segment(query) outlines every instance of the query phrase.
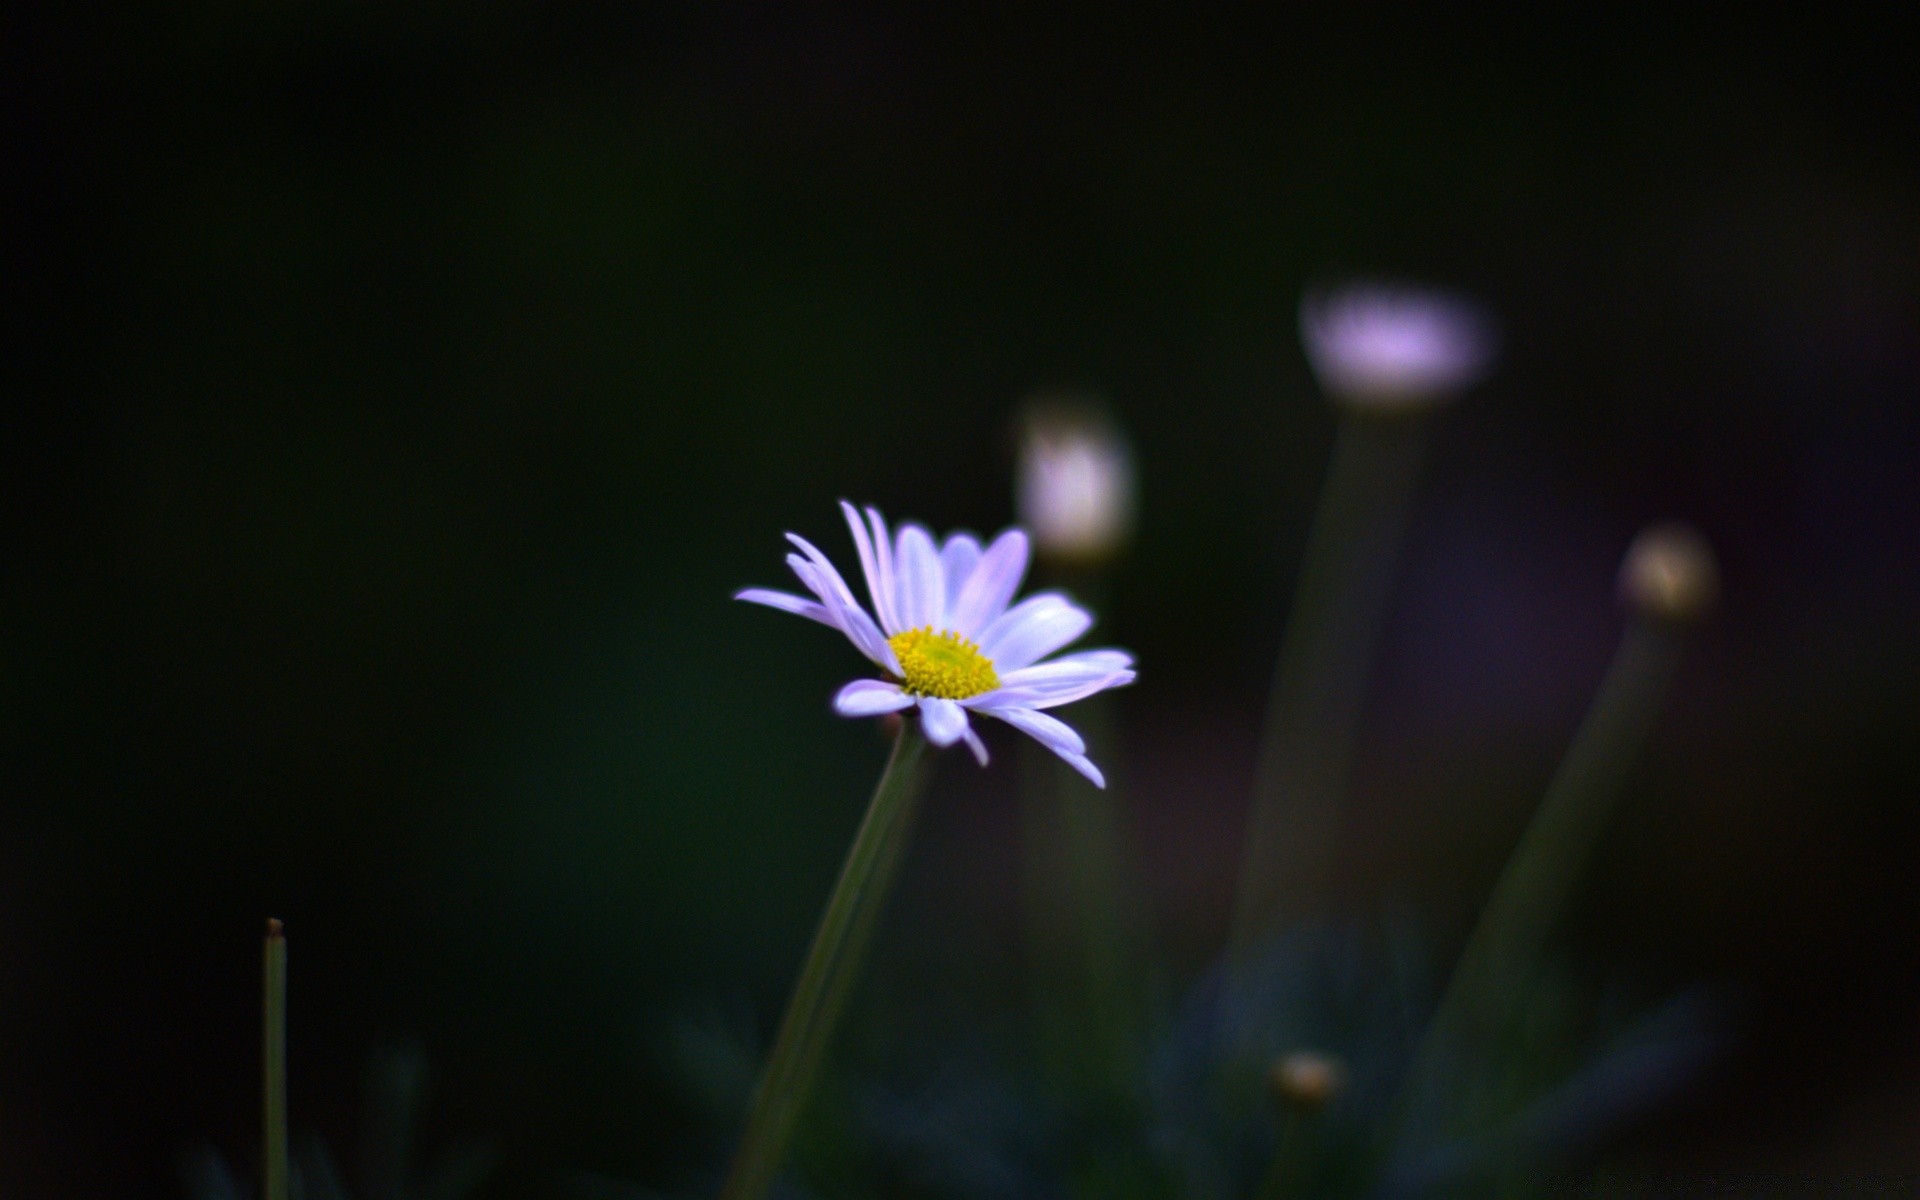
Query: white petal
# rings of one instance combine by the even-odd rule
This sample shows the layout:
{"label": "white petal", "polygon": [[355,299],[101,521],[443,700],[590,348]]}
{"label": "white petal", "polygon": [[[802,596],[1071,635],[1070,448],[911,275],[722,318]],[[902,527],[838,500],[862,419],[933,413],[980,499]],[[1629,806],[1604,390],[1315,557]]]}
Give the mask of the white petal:
{"label": "white petal", "polygon": [[1089,758],[1081,754],[1056,751],[1061,758],[1087,778],[1098,788],[1104,789],[1106,785],[1103,774]]}
{"label": "white petal", "polygon": [[914,698],[907,695],[895,684],[877,680],[861,679],[847,684],[834,697],[833,706],[840,715],[850,717],[865,717],[900,711],[914,704]]}
{"label": "white petal", "polygon": [[898,623],[894,616],[892,605],[891,584],[884,581],[873,543],[859,513],[849,502],[842,500],[840,505],[852,535],[867,583],[869,592],[880,627],[885,630],[897,631]]}
{"label": "white petal", "polygon": [[813,571],[814,579],[794,568],[820,596],[823,604],[856,647],[872,661],[895,674],[900,674],[899,665],[891,649],[869,616],[857,605],[838,572],[820,551],[798,535],[789,533],[788,539],[803,551]]}
{"label": "white petal", "polygon": [[819,600],[828,624],[846,634],[850,640],[857,640],[846,630],[845,608],[838,599],[831,584],[824,578],[818,568],[804,557],[797,554],[788,554],[785,561],[800,580]]}
{"label": "white petal", "polygon": [[1076,661],[1068,656],[1000,674],[1001,691],[1017,688],[1042,690],[1079,684],[1089,680],[1104,678],[1113,674],[1132,673],[1126,668],[1115,669],[1096,661]]}
{"label": "white petal", "polygon": [[821,575],[815,566],[802,555],[789,553],[785,561],[804,585],[824,604],[828,603],[832,596],[832,587]]}
{"label": "white petal", "polygon": [[942,747],[950,746],[967,732],[969,727],[965,711],[955,701],[934,697],[924,697],[919,701],[924,731],[934,745]]}
{"label": "white petal", "polygon": [[824,554],[799,534],[787,533],[787,539],[804,554],[806,560],[818,574],[820,584],[815,590],[820,593],[823,601],[836,598],[846,607],[858,607],[851,592],[838,570]]}
{"label": "white petal", "polygon": [[877,572],[874,584],[887,599],[886,611],[880,614],[883,631],[890,636],[908,628],[901,622],[901,615],[894,607],[894,599],[897,595],[893,546],[885,521],[875,508],[868,507],[865,512],[869,522]]}
{"label": "white petal", "polygon": [[1136,676],[1132,670],[1107,671],[1099,667],[1072,663],[1047,663],[1021,670],[1002,678],[1002,686],[971,701],[969,707],[990,712],[1007,707],[1048,708],[1060,706],[1110,688],[1132,683]]}
{"label": "white petal", "polygon": [[1083,754],[1086,749],[1083,739],[1068,725],[1046,714],[1022,706],[994,709],[992,715],[1026,733],[1057,753]]}
{"label": "white petal", "polygon": [[983,654],[1003,640],[1006,633],[1034,616],[1070,604],[1064,595],[1053,592],[1045,592],[1030,596],[1003,612],[978,633],[977,638]]}
{"label": "white petal", "polygon": [[1045,593],[1030,598],[1006,612],[980,635],[981,653],[994,663],[996,671],[1013,672],[1029,666],[1080,637],[1092,626],[1092,616],[1060,596]]}
{"label": "white petal", "polygon": [[904,675],[899,662],[887,640],[864,610],[853,608],[842,613],[849,636],[860,650],[874,663],[895,676]]}
{"label": "white petal", "polygon": [[924,528],[909,524],[900,528],[896,550],[896,612],[905,629],[929,626],[938,631],[945,627],[945,582],[940,558],[931,537]]}
{"label": "white petal", "polygon": [[1131,654],[1117,649],[1100,649],[1077,652],[1056,657],[1041,665],[1052,666],[1064,664],[1089,666],[1108,671],[1124,670],[1133,666],[1134,660]]}
{"label": "white petal", "polygon": [[822,604],[788,593],[767,589],[743,589],[734,595],[734,599],[763,605],[814,620],[838,630],[838,625]]}
{"label": "white petal", "polygon": [[1027,536],[1019,529],[1011,529],[1000,535],[987,549],[963,587],[948,617],[949,628],[965,637],[978,640],[981,632],[1003,612],[1020,585],[1028,565],[1029,546]]}
{"label": "white petal", "polygon": [[963,732],[962,739],[974,755],[978,764],[983,767],[988,766],[989,759],[987,749],[984,742],[976,731],[970,727]]}
{"label": "white petal", "polygon": [[982,549],[978,540],[969,534],[957,533],[948,538],[941,551],[941,559],[946,582],[946,605],[949,613],[954,611],[960,593],[981,558]]}

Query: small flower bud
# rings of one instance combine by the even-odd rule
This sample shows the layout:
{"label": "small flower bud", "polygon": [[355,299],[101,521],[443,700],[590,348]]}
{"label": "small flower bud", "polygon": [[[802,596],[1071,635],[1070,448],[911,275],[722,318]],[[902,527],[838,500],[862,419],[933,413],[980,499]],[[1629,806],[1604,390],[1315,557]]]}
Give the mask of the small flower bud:
{"label": "small flower bud", "polygon": [[1135,477],[1131,451],[1123,434],[1096,401],[1054,399],[1032,402],[1023,421],[1016,483],[1018,520],[1031,534],[1037,556],[1081,565],[1103,563],[1123,549],[1132,532],[1135,506]]}
{"label": "small flower bud", "polygon": [[1458,394],[1484,377],[1492,367],[1497,340],[1493,322],[1476,304],[1446,293],[1407,286],[1356,283],[1327,293],[1307,293],[1300,306],[1300,328],[1305,354],[1324,391],[1338,403],[1376,412],[1404,411],[1433,406]]}
{"label": "small flower bud", "polygon": [[1624,606],[1640,617],[1678,623],[1690,623],[1705,617],[1715,605],[1719,590],[1719,574],[1712,548],[1704,536],[1690,524],[1667,522],[1650,526],[1637,535],[1626,552],[1619,575],[1619,592]]}
{"label": "small flower bud", "polygon": [[1273,1063],[1268,1072],[1269,1088],[1276,1102],[1290,1109],[1306,1112],[1319,1111],[1338,1097],[1346,1082],[1346,1069],[1337,1057],[1313,1051],[1297,1051],[1282,1056]]}

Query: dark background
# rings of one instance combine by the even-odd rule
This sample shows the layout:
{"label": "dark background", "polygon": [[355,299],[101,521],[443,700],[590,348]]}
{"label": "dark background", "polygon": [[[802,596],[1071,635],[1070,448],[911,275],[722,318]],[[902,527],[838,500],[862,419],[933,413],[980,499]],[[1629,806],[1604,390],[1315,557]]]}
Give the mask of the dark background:
{"label": "dark background", "polygon": [[[687,1121],[646,1050],[662,1011],[745,996],[765,1014],[779,1002],[883,752],[873,733],[824,707],[857,659],[827,632],[726,601],[736,586],[783,584],[781,531],[795,528],[852,563],[831,504],[844,495],[945,527],[1010,521],[1010,417],[1035,386],[1097,387],[1141,446],[1142,525],[1096,636],[1139,653],[1122,774],[1168,953],[1190,967],[1219,944],[1264,686],[1332,428],[1293,335],[1302,286],[1359,270],[1449,282],[1485,299],[1507,331],[1502,370],[1441,425],[1375,687],[1342,879],[1357,912],[1390,892],[1457,926],[1486,887],[1568,739],[1618,632],[1610,575],[1634,530],[1661,516],[1697,521],[1723,554],[1727,603],[1688,664],[1568,933],[1586,961],[1660,987],[1703,978],[1739,1002],[1744,1040],[1692,1096],[1625,1137],[1619,1153],[1657,1170],[1920,1173],[1920,907],[1915,904],[1920,338],[1920,73],[1895,29],[1831,10],[1630,26],[1600,7],[1463,19],[1352,5],[1211,22],[1108,9],[916,18],[850,9],[347,3],[125,10],[49,5],[4,39],[10,394],[0,426],[0,1196],[180,1196],[175,1154],[205,1142],[252,1169],[259,924],[277,914],[292,933],[295,1121],[350,1142],[368,1055],[393,1039],[418,1037],[439,1081],[427,1141],[472,1133],[502,1150],[494,1195],[539,1194],[573,1168],[664,1182],[688,1162]],[[944,759],[897,926],[957,912],[985,954],[1007,934],[1018,873],[1005,735],[992,771]]]}

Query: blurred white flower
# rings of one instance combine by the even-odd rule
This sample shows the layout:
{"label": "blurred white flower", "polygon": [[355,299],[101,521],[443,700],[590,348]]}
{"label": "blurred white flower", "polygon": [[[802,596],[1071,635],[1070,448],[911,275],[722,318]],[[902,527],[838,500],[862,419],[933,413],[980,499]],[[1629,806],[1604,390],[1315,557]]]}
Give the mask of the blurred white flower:
{"label": "blurred white flower", "polygon": [[1016,478],[1017,511],[1023,524],[1032,531],[1036,553],[1046,558],[1086,563],[1106,560],[1123,548],[1132,532],[1135,507],[1135,475],[1131,451],[1123,435],[1098,407],[1088,403],[1041,402],[1033,407],[1024,422]]}
{"label": "blurred white flower", "polygon": [[1650,526],[1635,537],[1624,557],[1619,577],[1619,591],[1623,604],[1638,616],[1684,624],[1699,620],[1711,612],[1719,596],[1719,571],[1711,545],[1699,530],[1683,522],[1669,521]]}
{"label": "blurred white flower", "polygon": [[1029,546],[1025,533],[1011,528],[985,547],[970,534],[958,533],[939,543],[921,526],[904,523],[893,537],[876,509],[865,509],[865,518],[844,500],[841,504],[865,574],[875,616],[868,616],[828,558],[795,533],[786,535],[800,552],[786,559],[814,599],[766,589],[743,589],[735,598],[798,614],[841,631],[888,678],[854,680],[835,695],[835,710],[848,717],[880,716],[918,706],[923,733],[942,748],[963,740],[983,765],[988,752],[969,722],[969,712],[995,717],[1034,737],[1100,787],[1105,785],[1101,771],[1086,757],[1084,741],[1073,729],[1043,711],[1134,680],[1132,656],[1117,650],[1083,651],[1043,661],[1084,634],[1094,619],[1058,593],[1041,593],[1009,606],[1028,566]]}
{"label": "blurred white flower", "polygon": [[1404,285],[1354,284],[1327,293],[1310,292],[1301,300],[1300,325],[1305,354],[1323,389],[1337,401],[1373,410],[1411,409],[1444,401],[1480,380],[1492,367],[1498,338],[1491,318],[1473,302],[1447,293]]}
{"label": "blurred white flower", "polygon": [[1285,1107],[1306,1112],[1318,1111],[1337,1098],[1344,1088],[1348,1072],[1341,1060],[1329,1054],[1303,1050],[1285,1054],[1269,1067],[1268,1082],[1270,1092]]}

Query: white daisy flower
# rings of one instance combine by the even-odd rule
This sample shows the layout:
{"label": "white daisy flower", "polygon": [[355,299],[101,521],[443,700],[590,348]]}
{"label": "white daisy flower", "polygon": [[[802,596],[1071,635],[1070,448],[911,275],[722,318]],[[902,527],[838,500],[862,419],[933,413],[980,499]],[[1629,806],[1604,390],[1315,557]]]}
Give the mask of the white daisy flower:
{"label": "white daisy flower", "polygon": [[1497,339],[1492,320],[1475,304],[1444,292],[1406,286],[1356,284],[1328,293],[1309,293],[1300,304],[1300,328],[1306,356],[1323,389],[1335,399],[1358,407],[1383,410],[1420,407],[1445,400],[1479,381],[1492,367]]}
{"label": "white daisy flower", "polygon": [[903,524],[893,538],[875,508],[862,514],[846,501],[841,502],[865,574],[874,614],[870,617],[827,557],[798,534],[786,535],[799,551],[786,561],[814,598],[765,589],[744,589],[734,597],[803,616],[839,630],[888,677],[855,680],[841,689],[832,703],[843,717],[872,717],[918,706],[926,738],[942,748],[963,740],[983,766],[987,748],[970,725],[969,712],[995,717],[1031,735],[1100,787],[1105,781],[1075,730],[1043,711],[1134,681],[1132,656],[1114,649],[1083,651],[1042,661],[1086,633],[1094,618],[1059,593],[1042,592],[1011,605],[1029,563],[1027,534],[1011,528],[984,547],[971,534],[955,533],[940,544],[919,525]]}

